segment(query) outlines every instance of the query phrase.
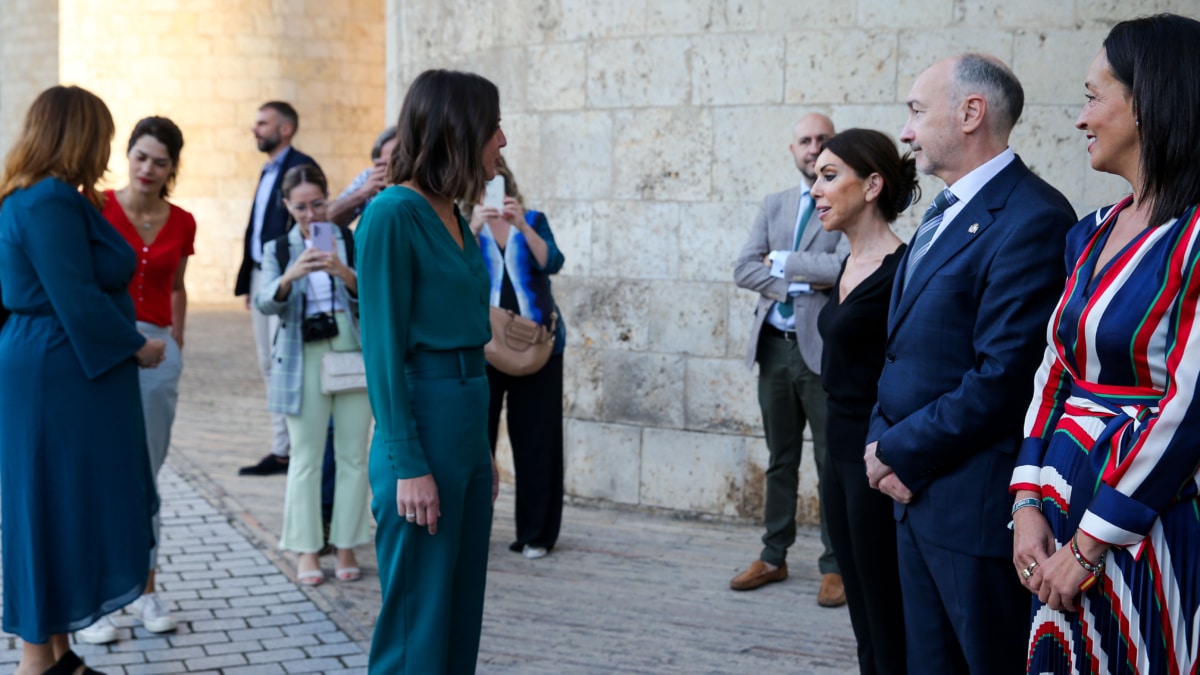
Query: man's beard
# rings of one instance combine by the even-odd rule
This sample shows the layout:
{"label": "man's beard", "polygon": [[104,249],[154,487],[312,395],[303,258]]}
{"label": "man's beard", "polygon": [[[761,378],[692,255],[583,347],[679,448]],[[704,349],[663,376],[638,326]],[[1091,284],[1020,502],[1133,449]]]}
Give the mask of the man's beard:
{"label": "man's beard", "polygon": [[258,138],[257,142],[258,149],[262,152],[269,154],[279,147],[281,138],[277,135],[272,137]]}

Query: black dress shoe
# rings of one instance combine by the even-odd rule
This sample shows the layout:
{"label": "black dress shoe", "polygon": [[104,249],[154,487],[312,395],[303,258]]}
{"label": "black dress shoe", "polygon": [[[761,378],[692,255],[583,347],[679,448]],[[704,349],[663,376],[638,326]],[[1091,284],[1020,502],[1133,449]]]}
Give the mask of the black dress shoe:
{"label": "black dress shoe", "polygon": [[82,675],[104,675],[98,671],[86,667],[82,660],[72,651],[68,650],[51,668],[45,671],[43,675],[74,675],[83,666]]}
{"label": "black dress shoe", "polygon": [[282,458],[273,454],[269,454],[256,465],[241,467],[238,472],[239,475],[243,475],[264,476],[283,473],[286,474],[289,466],[288,458]]}

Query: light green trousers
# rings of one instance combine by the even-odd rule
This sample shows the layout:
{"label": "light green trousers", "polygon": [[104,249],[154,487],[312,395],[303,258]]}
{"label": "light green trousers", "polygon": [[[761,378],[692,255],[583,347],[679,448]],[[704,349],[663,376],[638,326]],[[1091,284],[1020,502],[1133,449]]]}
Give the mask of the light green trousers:
{"label": "light green trousers", "polygon": [[357,351],[359,347],[352,335],[345,313],[337,313],[339,335],[331,339],[305,343],[303,347],[303,384],[300,414],[285,416],[291,445],[284,510],[284,523],[279,545],[281,549],[303,553],[315,553],[324,546],[321,515],[321,484],[322,464],[330,416],[333,415],[336,482],[329,540],[336,548],[347,549],[370,542],[369,485],[367,469],[368,438],[372,419],[367,392],[344,393],[327,395],[321,393],[320,382],[321,357],[328,351]]}

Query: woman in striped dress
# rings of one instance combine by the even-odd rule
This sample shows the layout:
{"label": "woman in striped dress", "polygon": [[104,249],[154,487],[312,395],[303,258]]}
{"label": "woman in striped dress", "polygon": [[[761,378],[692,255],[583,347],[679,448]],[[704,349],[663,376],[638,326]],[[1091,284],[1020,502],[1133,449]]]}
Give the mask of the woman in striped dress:
{"label": "woman in striped dress", "polygon": [[1049,346],[1035,382],[1035,396],[1026,419],[1026,437],[1014,473],[1014,564],[1021,581],[1034,595],[1029,653],[1029,673],[1196,673],[1200,599],[1200,502],[1196,475],[1200,460],[1200,399],[1196,399],[1200,364],[1200,166],[1200,128],[1194,113],[1200,106],[1200,23],[1179,16],[1160,15],[1120,23],[1111,30],[1086,77],[1087,100],[1076,126],[1087,133],[1091,167],[1124,177],[1132,185],[1132,195],[1083,219],[1070,233],[1067,246],[1068,280],[1049,327]]}

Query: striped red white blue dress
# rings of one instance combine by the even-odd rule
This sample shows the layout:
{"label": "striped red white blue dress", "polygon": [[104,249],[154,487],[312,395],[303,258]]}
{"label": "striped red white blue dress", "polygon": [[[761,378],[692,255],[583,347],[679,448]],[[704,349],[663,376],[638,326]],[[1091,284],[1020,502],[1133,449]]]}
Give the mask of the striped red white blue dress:
{"label": "striped red white blue dress", "polygon": [[1200,359],[1200,228],[1197,207],[1190,208],[1176,221],[1144,230],[1095,275],[1096,260],[1128,199],[1083,219],[1068,235],[1066,288],[1048,327],[1049,345],[1035,381],[1035,397],[1026,418],[1026,435],[1012,480],[1012,488],[1040,491],[1044,512],[1060,548],[1079,530],[1113,546],[1106,557],[1106,576],[1084,593],[1077,613],[1053,611],[1033,598],[1029,673],[1122,673],[1195,675],[1200,634],[1200,510],[1196,472],[1200,463],[1200,402],[1196,399]]}

